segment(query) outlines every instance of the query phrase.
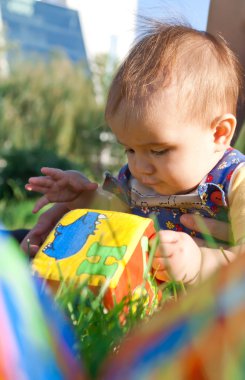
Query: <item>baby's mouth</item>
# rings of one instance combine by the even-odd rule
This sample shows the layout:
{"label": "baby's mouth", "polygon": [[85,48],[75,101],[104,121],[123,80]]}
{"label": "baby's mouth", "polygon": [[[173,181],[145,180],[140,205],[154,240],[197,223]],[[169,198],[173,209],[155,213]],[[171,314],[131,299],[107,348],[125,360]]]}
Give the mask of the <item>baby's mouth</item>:
{"label": "baby's mouth", "polygon": [[141,178],[143,179],[139,179],[139,183],[140,182],[145,185],[148,186],[156,186],[158,183],[156,180],[148,178]]}

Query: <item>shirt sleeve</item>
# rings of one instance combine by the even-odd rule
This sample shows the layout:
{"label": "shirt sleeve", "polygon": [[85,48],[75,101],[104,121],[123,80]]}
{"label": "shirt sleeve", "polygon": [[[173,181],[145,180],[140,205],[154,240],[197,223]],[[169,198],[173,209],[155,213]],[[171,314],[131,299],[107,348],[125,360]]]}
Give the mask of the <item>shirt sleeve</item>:
{"label": "shirt sleeve", "polygon": [[245,242],[245,164],[235,171],[232,177],[228,195],[229,211],[232,229],[235,244],[240,244]]}

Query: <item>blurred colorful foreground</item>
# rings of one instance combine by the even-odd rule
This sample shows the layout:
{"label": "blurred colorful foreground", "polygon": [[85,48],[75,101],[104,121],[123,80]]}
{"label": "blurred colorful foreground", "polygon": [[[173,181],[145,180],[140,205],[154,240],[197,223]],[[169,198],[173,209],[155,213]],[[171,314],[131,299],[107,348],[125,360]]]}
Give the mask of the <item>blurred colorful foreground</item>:
{"label": "blurred colorful foreground", "polygon": [[180,301],[158,312],[148,323],[144,323],[138,330],[133,333],[122,343],[118,354],[106,363],[104,373],[101,378],[108,380],[136,380],[140,379],[169,380],[214,380],[218,379],[227,380],[244,380],[245,367],[245,255],[243,254],[234,262],[221,270],[200,287],[193,289]]}
{"label": "blurred colorful foreground", "polygon": [[[161,380],[189,380],[244,379],[245,367],[245,255],[241,255],[236,261],[218,272],[203,285],[191,290],[178,302],[165,307],[143,323],[138,329],[122,340],[119,349],[108,359],[104,359],[103,370],[97,378],[105,380]],[[77,343],[70,326],[56,305],[36,279],[31,276],[28,262],[15,243],[10,239],[0,235],[0,313],[1,327],[0,350],[0,380],[81,380],[85,378],[81,363],[77,361],[74,349]]]}
{"label": "blurred colorful foreground", "polygon": [[72,330],[59,309],[54,303],[51,298],[41,286],[36,279],[31,276],[27,259],[17,246],[17,244],[5,235],[0,235],[0,315],[1,327],[0,350],[0,380],[66,380],[83,379],[80,363],[75,359],[74,346],[75,340]]}

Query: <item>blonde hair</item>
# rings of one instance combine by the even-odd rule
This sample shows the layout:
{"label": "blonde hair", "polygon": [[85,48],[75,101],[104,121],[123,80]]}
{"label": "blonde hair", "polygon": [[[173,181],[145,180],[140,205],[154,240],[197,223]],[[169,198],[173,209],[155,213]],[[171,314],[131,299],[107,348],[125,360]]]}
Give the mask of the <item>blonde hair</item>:
{"label": "blonde hair", "polygon": [[186,25],[180,25],[164,24],[158,21],[151,20],[143,36],[135,44],[118,70],[111,85],[108,96],[105,113],[107,121],[115,113],[122,100],[130,110],[137,111],[138,107],[144,108],[155,99],[153,95],[173,84],[176,85],[178,104],[183,108],[185,112],[193,118],[197,118],[209,123],[214,117],[227,112],[236,114],[237,103],[242,84],[242,72],[241,67],[235,55],[221,36],[214,36],[206,32],[198,31]]}

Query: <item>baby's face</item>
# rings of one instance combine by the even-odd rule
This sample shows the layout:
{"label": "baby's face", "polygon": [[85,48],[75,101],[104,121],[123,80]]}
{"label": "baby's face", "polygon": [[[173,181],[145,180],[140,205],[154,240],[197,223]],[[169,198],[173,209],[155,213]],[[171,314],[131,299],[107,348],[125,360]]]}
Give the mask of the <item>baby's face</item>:
{"label": "baby's face", "polygon": [[175,98],[166,92],[162,95],[161,99],[144,114],[138,117],[133,112],[129,113],[124,104],[122,103],[116,113],[108,122],[119,143],[124,146],[128,161],[129,168],[133,176],[141,183],[160,194],[168,195],[188,192],[196,187],[217,162],[217,154],[215,150],[214,138],[212,130],[209,126],[205,127],[200,125],[196,121],[190,122],[185,121],[181,109],[177,108]]}

